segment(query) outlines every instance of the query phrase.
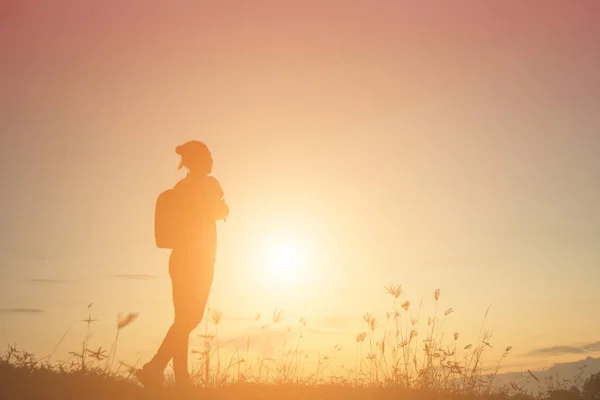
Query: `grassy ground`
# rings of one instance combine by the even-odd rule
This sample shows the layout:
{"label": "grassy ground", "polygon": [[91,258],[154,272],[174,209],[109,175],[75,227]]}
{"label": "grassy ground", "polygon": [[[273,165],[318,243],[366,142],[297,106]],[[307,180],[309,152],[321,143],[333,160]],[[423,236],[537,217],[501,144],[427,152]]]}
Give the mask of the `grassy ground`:
{"label": "grassy ground", "polygon": [[[0,366],[0,399],[91,399],[113,400],[160,399],[273,399],[308,399],[312,400],[361,399],[391,399],[395,398],[414,399],[505,399],[505,395],[489,395],[483,396],[425,392],[417,389],[403,390],[383,387],[375,388],[328,384],[318,385],[232,384],[214,388],[193,388],[183,391],[171,386],[160,391],[149,391],[142,388],[131,379],[121,379],[95,371],[84,371],[61,372],[43,367],[31,368],[3,362]],[[516,400],[520,397],[511,397]]]}
{"label": "grassy ground", "polygon": [[[387,399],[394,398],[417,399],[494,399],[507,398],[508,394],[490,394],[502,361],[512,349],[509,345],[492,371],[482,368],[483,352],[491,347],[489,333],[482,327],[478,338],[474,343],[461,344],[457,331],[444,340],[443,321],[453,312],[452,308],[438,309],[439,289],[434,292],[435,312],[419,324],[420,304],[415,315],[410,315],[411,302],[402,298],[402,286],[392,284],[384,289],[391,297],[390,308],[384,320],[379,320],[370,313],[363,315],[364,331],[358,333],[356,339],[356,364],[347,369],[347,375],[334,381],[326,373],[331,369],[329,357],[319,354],[317,359],[310,359],[315,371],[304,371],[302,362],[307,356],[300,347],[306,322],[303,317],[284,331],[289,337],[274,357],[259,351],[255,357],[250,356],[251,338],[241,337],[239,342],[247,345],[237,348],[229,360],[222,360],[217,329],[223,315],[217,310],[209,310],[203,335],[204,343],[203,349],[193,350],[199,358],[192,375],[197,386],[184,391],[172,388],[154,392],[142,389],[132,377],[134,368],[116,359],[119,332],[135,321],[137,314],[127,314],[118,318],[115,340],[108,350],[93,350],[88,347],[90,327],[94,320],[91,315],[83,321],[79,315],[45,361],[37,361],[34,356],[11,346],[6,354],[0,357],[0,399],[106,399],[110,400],[160,398],[259,399]],[[65,362],[49,362],[76,323],[87,324],[87,331],[78,350],[70,352],[70,358]],[[275,310],[272,319],[263,326],[277,328],[286,318],[283,312]],[[518,387],[513,387],[513,399],[526,398]],[[83,312],[89,312],[90,304]]]}

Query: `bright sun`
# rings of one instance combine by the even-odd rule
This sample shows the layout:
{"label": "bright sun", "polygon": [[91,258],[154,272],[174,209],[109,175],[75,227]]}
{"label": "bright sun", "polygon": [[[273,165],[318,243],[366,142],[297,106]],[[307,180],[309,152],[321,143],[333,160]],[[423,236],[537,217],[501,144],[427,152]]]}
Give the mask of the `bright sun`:
{"label": "bright sun", "polygon": [[268,257],[268,261],[269,271],[272,276],[277,282],[290,283],[297,281],[299,272],[302,265],[302,254],[298,247],[291,245],[278,245],[271,248]]}

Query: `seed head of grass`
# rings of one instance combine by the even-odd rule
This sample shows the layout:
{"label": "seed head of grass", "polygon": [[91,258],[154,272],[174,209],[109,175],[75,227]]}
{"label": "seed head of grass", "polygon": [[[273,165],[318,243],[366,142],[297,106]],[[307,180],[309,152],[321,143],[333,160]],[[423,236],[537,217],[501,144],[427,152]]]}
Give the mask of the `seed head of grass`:
{"label": "seed head of grass", "polygon": [[394,285],[393,283],[389,283],[391,284],[387,287],[384,287],[386,291],[396,299],[401,295],[403,291],[402,289],[402,285]]}
{"label": "seed head of grass", "polygon": [[449,308],[445,311],[444,315],[447,316],[452,313],[453,313],[454,310],[451,307]]}
{"label": "seed head of grass", "polygon": [[435,301],[438,301],[440,296],[440,289],[438,289],[440,288],[436,289],[434,293],[434,297]]}
{"label": "seed head of grass", "polygon": [[455,341],[458,340],[459,336],[459,332],[454,332],[454,339]]}
{"label": "seed head of grass", "polygon": [[372,317],[369,323],[369,328],[370,326],[371,331],[375,331],[379,326],[379,325],[375,317]]}
{"label": "seed head of grass", "polygon": [[512,346],[507,346],[505,351],[508,353],[509,352],[512,350]]}
{"label": "seed head of grass", "polygon": [[261,313],[259,312],[257,312],[255,316],[254,321],[256,321],[256,322],[260,320],[261,318]]}
{"label": "seed head of grass", "polygon": [[302,317],[300,317],[298,321],[299,321],[300,324],[304,327],[306,327],[307,322],[306,318]]}
{"label": "seed head of grass", "polygon": [[465,346],[464,349],[464,350],[468,350],[472,348],[472,344],[469,344]]}
{"label": "seed head of grass", "polygon": [[87,319],[82,320],[80,321],[88,324],[91,324],[100,320],[96,319],[92,319],[91,315],[89,315]]}
{"label": "seed head of grass", "polygon": [[122,329],[126,327],[132,323],[138,316],[140,314],[136,313],[129,313],[124,316],[120,313],[118,314],[117,323],[117,329]]}
{"label": "seed head of grass", "polygon": [[410,301],[405,301],[401,306],[405,311],[409,311],[408,310],[411,304]]}
{"label": "seed head of grass", "polygon": [[367,334],[366,332],[362,332],[357,335],[356,340],[357,344],[359,342],[363,342],[365,339]]}
{"label": "seed head of grass", "polygon": [[102,361],[102,360],[107,358],[106,353],[107,351],[102,349],[102,347],[99,347],[97,351],[86,350],[86,352],[90,354],[90,356],[98,361]]}

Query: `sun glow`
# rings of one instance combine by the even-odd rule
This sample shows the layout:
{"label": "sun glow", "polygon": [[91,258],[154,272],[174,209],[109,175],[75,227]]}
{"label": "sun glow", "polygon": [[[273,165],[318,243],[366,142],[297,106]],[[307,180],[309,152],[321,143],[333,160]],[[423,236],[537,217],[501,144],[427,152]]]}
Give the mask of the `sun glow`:
{"label": "sun glow", "polygon": [[268,260],[269,271],[272,277],[278,282],[292,283],[298,281],[300,269],[302,266],[302,254],[299,248],[292,245],[277,245],[270,249]]}
{"label": "sun glow", "polygon": [[297,286],[303,284],[308,278],[312,254],[309,241],[298,232],[288,231],[273,231],[260,242],[263,249],[262,259],[261,263],[264,267],[263,274],[261,278],[265,283],[277,286],[283,285],[289,288],[290,285]]}

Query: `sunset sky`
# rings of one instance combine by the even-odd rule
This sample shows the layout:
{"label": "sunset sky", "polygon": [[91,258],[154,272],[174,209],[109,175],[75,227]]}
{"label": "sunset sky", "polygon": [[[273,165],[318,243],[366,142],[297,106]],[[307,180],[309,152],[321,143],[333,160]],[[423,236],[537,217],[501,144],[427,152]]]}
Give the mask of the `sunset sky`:
{"label": "sunset sky", "polygon": [[[75,318],[93,301],[92,347],[111,345],[118,312],[140,312],[139,319],[124,331],[119,344],[123,360],[149,359],[172,320],[166,251],[154,247],[153,215],[156,196],[183,176],[174,147],[192,139],[204,141],[214,153],[215,170],[232,211],[228,222],[219,225],[219,253],[209,306],[225,313],[218,334],[231,338],[249,332],[258,344],[279,337],[274,330],[258,330],[253,316],[260,311],[266,324],[275,307],[285,310],[292,326],[300,315],[308,319],[304,348],[334,355],[333,345],[344,344],[339,360],[353,360],[356,334],[366,329],[361,315],[372,311],[383,323],[393,301],[383,288],[392,281],[405,287],[401,299],[413,302],[405,317],[416,316],[423,297],[422,325],[434,310],[433,291],[441,287],[440,309],[454,309],[444,322],[445,332],[460,331],[463,345],[476,340],[487,307],[493,347],[486,357],[492,362],[508,344],[514,346],[507,369],[534,368],[600,354],[600,5],[597,1],[198,1],[32,1],[0,0],[0,310],[0,346],[14,343],[39,355],[48,355]],[[272,265],[269,254],[281,247],[297,252],[295,280]],[[78,323],[61,348],[61,357],[80,343],[86,327]]]}

